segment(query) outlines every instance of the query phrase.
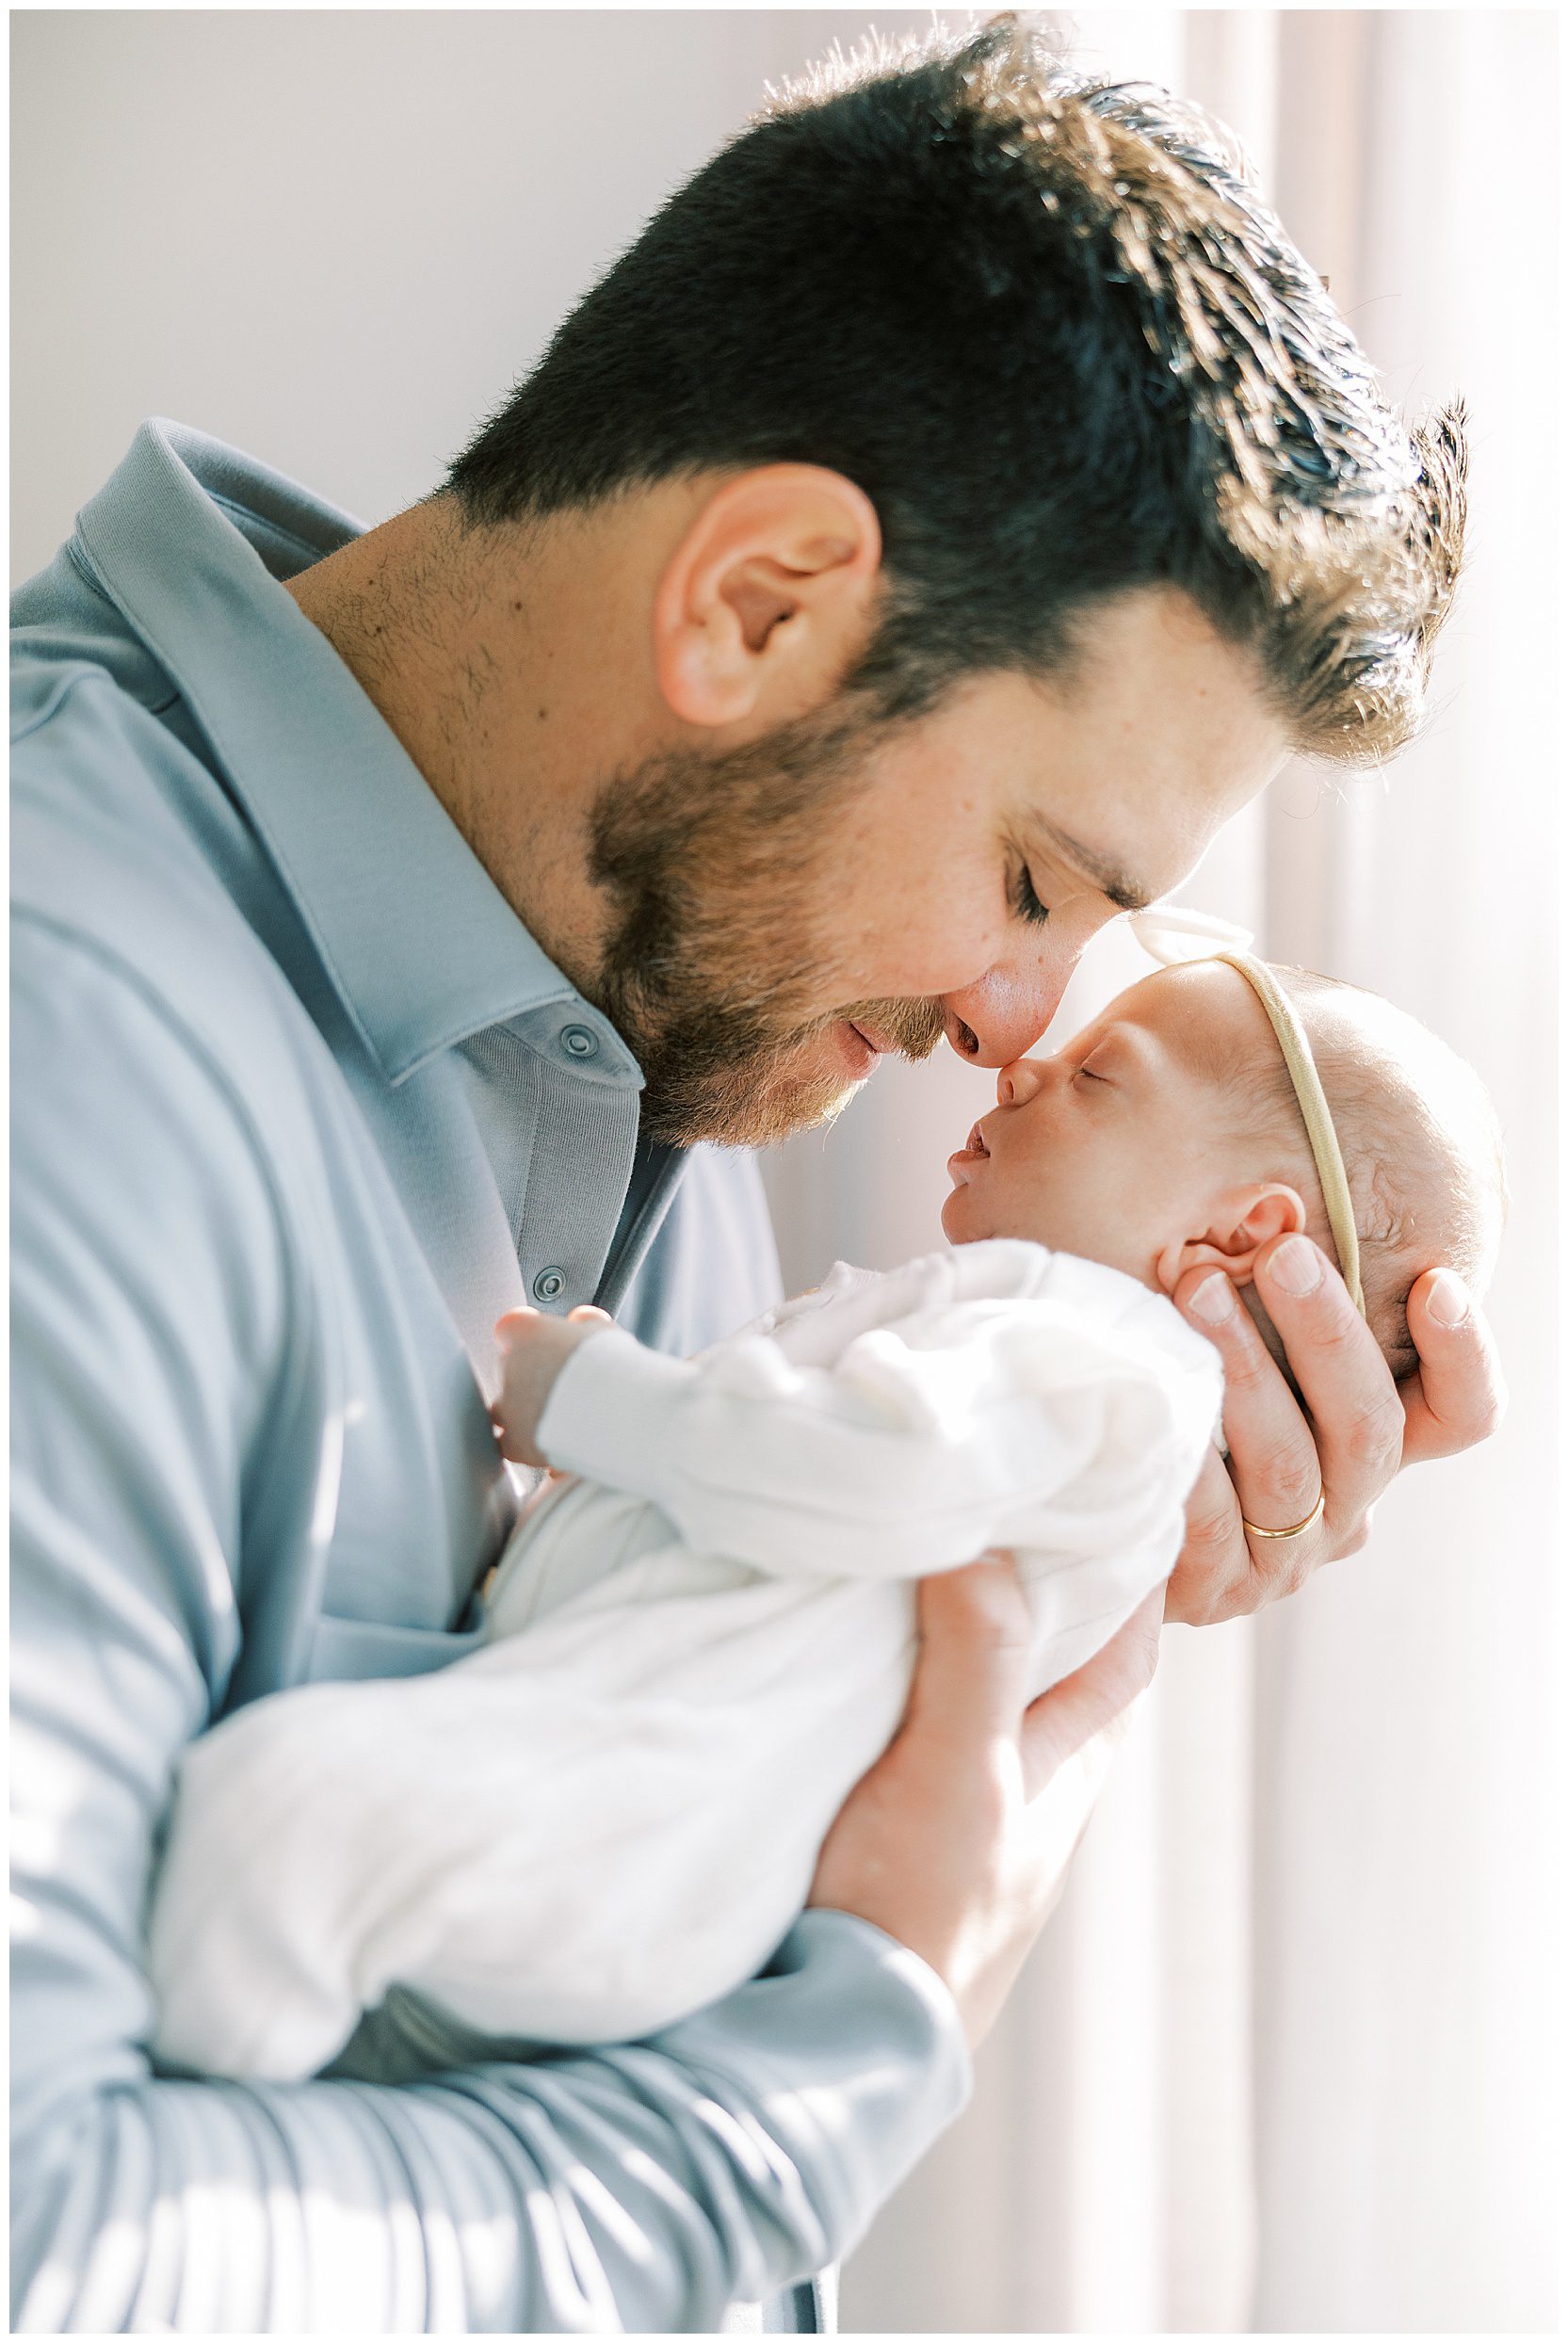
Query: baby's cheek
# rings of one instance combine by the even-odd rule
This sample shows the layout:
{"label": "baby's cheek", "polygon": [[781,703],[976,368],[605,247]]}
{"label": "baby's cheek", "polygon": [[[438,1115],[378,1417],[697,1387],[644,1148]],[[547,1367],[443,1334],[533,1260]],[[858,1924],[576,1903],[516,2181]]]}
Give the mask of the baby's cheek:
{"label": "baby's cheek", "polygon": [[1058,1160],[1033,1178],[1019,1185],[998,1201],[996,1234],[1028,1238],[1056,1251],[1106,1261],[1114,1239],[1115,1209],[1092,1166],[1081,1161]]}
{"label": "baby's cheek", "polygon": [[1057,1243],[1056,1230],[1062,1217],[1055,1170],[1033,1163],[1024,1166],[1009,1165],[993,1183],[988,1197],[994,1235],[1022,1237],[1047,1244]]}

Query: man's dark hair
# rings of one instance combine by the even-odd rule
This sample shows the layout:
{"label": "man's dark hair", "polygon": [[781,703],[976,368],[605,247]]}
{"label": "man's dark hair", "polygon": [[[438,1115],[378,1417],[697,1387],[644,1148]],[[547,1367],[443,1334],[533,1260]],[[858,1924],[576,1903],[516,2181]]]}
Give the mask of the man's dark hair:
{"label": "man's dark hair", "polygon": [[869,495],[882,527],[887,590],[868,651],[847,682],[888,719],[917,713],[971,671],[1069,670],[1078,619],[1101,597],[1162,581],[1187,591],[1223,637],[1256,652],[1269,696],[1298,747],[1352,762],[1377,758],[1408,737],[1420,718],[1432,638],[1452,596],[1463,529],[1463,413],[1456,405],[1411,434],[1392,411],[1324,288],[1250,182],[1226,133],[1159,90],[1091,83],[1059,71],[1041,33],[1005,17],[961,40],[946,35],[829,64],[785,92],[676,193],[567,319],[536,369],[452,465],[446,483],[476,527],[546,514],[682,475],[796,461],[836,469]]}

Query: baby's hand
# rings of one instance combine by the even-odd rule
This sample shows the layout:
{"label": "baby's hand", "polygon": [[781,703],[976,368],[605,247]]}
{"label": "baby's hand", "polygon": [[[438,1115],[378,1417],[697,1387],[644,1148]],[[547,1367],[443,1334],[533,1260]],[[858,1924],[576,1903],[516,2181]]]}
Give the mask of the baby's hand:
{"label": "baby's hand", "polygon": [[564,1320],[525,1307],[508,1313],[496,1323],[495,1335],[503,1355],[502,1390],[492,1411],[504,1456],[536,1467],[549,1462],[535,1446],[535,1435],[555,1381],[570,1353],[585,1339],[611,1322],[606,1313],[588,1305],[574,1309]]}

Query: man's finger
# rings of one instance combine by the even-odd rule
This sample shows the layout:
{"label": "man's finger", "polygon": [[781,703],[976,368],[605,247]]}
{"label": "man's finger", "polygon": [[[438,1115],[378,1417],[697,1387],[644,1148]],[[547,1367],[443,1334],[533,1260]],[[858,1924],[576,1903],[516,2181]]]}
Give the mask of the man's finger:
{"label": "man's finger", "polygon": [[[1321,1250],[1301,1235],[1289,1235],[1260,1252],[1256,1274],[1260,1298],[1278,1332],[1311,1417],[1327,1511],[1326,1546],[1335,1551],[1337,1535],[1352,1528],[1393,1479],[1400,1460],[1405,1421],[1397,1388],[1374,1334],[1352,1302],[1342,1280]],[[1249,1519],[1269,1527],[1288,1525],[1315,1503],[1317,1490],[1297,1487],[1291,1501],[1305,1494],[1308,1502],[1297,1514],[1265,1515],[1253,1511],[1250,1490],[1242,1489],[1243,1509]]]}
{"label": "man's finger", "polygon": [[1241,1521],[1235,1485],[1218,1450],[1209,1449],[1186,1506],[1187,1533],[1179,1559],[1165,1590],[1165,1618],[1169,1622],[1198,1625],[1223,1621],[1254,1608],[1252,1581],[1254,1566]]}
{"label": "man's finger", "polygon": [[1012,1559],[998,1555],[921,1579],[916,1592],[920,1647],[900,1734],[945,1737],[969,1751],[996,1737],[1015,1737],[1024,1705],[1031,1641],[1030,1615]]}
{"label": "man's finger", "polygon": [[1406,1303],[1407,1322],[1421,1362],[1420,1371],[1398,1386],[1404,1409],[1403,1462],[1411,1462],[1452,1455],[1491,1435],[1499,1425],[1508,1400],[1492,1333],[1462,1281],[1447,1268],[1438,1268],[1415,1281]]}
{"label": "man's finger", "polygon": [[1241,1515],[1264,1528],[1286,1527],[1311,1514],[1324,1483],[1315,1434],[1231,1280],[1218,1270],[1195,1273],[1177,1285],[1175,1297],[1186,1317],[1220,1349],[1225,1375],[1222,1420],[1238,1507],[1235,1519],[1233,1559],[1238,1578],[1253,1568],[1241,1527]]}
{"label": "man's finger", "polygon": [[1124,1715],[1133,1701],[1152,1683],[1157,1661],[1166,1589],[1162,1585],[1151,1592],[1106,1645],[1079,1669],[1033,1701],[1024,1718],[1021,1737],[1026,1795],[1033,1799],[1064,1762]]}

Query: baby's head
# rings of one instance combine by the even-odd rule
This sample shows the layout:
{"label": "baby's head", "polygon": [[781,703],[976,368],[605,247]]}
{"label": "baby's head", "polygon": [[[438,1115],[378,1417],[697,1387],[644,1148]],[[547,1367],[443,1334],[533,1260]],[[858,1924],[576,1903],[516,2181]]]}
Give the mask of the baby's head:
{"label": "baby's head", "polygon": [[[1297,1227],[1338,1259],[1300,1105],[1269,1014],[1246,976],[1226,961],[1202,960],[1161,971],[1126,991],[1055,1057],[1020,1059],[1000,1072],[997,1103],[948,1166],[955,1184],[941,1219],[953,1242],[1020,1236],[1118,1268],[1167,1293],[1188,1270],[1208,1263],[1242,1287],[1277,1357],[1280,1346],[1251,1290],[1259,1248]],[[1452,1268],[1479,1298],[1492,1274],[1506,1194],[1498,1124],[1478,1076],[1442,1041],[1381,997],[1301,970],[1272,969],[1304,1027],[1340,1142],[1354,1212],[1367,1320],[1397,1380],[1418,1365],[1403,1306],[1414,1278],[1439,1264]]]}

